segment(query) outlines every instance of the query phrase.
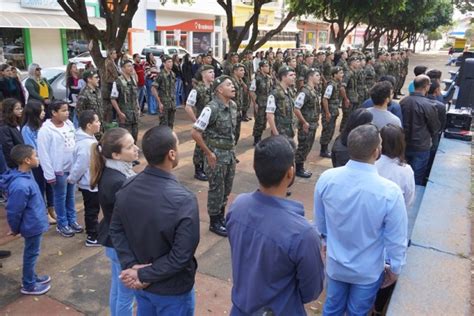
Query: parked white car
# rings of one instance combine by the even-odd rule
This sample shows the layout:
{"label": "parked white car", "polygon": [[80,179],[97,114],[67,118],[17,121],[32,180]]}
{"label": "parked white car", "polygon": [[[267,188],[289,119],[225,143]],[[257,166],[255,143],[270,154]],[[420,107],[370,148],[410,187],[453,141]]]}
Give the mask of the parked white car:
{"label": "parked white car", "polygon": [[182,59],[186,53],[192,55],[187,50],[181,47],[177,46],[165,46],[153,45],[149,45],[144,48],[141,53],[141,58],[145,58],[148,53],[150,52],[156,57],[158,57],[162,55],[167,55],[172,56],[176,54],[178,54],[178,58]]}
{"label": "parked white car", "polygon": [[[82,63],[84,64],[91,63],[95,66],[91,55],[89,51],[82,53],[74,57],[69,59],[69,62],[76,63]],[[107,55],[106,51],[104,50],[101,51],[103,57],[105,58]]]}

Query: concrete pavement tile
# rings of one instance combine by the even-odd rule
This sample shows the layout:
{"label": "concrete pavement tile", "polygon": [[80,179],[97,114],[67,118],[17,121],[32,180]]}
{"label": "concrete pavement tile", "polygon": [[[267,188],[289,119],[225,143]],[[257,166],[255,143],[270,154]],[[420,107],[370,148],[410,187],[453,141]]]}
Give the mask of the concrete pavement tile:
{"label": "concrete pavement tile", "polygon": [[231,300],[231,291],[232,285],[230,282],[221,280],[202,273],[197,273],[195,286],[196,304],[195,315],[199,316],[210,315],[226,315],[230,314],[230,309],[232,305]]}
{"label": "concrete pavement tile", "polygon": [[47,295],[40,296],[34,297],[25,295],[20,298],[14,302],[0,309],[0,314],[5,316],[10,315],[18,315],[41,316],[54,315],[69,316],[73,316],[84,315],[73,308],[63,304],[58,301],[53,299]]}
{"label": "concrete pavement tile", "polygon": [[[0,270],[0,307],[3,307],[11,303],[15,300],[22,296],[20,292],[21,279],[14,279],[3,274],[1,267]],[[2,310],[0,308],[0,314],[2,314]]]}
{"label": "concrete pavement tile", "polygon": [[198,264],[199,264],[198,269],[199,272],[215,277],[222,280],[230,282],[232,273],[231,265],[230,246],[227,238],[223,238],[218,242],[206,252],[200,256]]}

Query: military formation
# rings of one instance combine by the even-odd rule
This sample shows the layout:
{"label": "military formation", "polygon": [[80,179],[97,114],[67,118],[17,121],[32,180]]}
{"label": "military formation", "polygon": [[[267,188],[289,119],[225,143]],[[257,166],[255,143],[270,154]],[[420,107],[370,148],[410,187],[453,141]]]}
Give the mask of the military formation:
{"label": "military formation", "polygon": [[[249,109],[253,109],[254,117],[253,136],[255,145],[259,142],[268,126],[272,135],[281,134],[293,139],[297,135],[296,164],[296,176],[309,179],[312,175],[304,166],[315,141],[317,129],[321,124],[320,157],[331,158],[328,147],[334,136],[338,116],[342,112],[341,131],[345,125],[350,114],[370,98],[369,89],[381,78],[388,75],[395,77],[394,98],[398,97],[408,71],[408,57],[406,52],[380,52],[375,56],[357,51],[317,51],[304,53],[292,51],[266,51],[265,57],[255,62],[250,51],[229,53],[222,66],[224,75],[215,78],[215,66],[202,64],[193,81],[193,88],[187,97],[185,110],[193,124],[192,136],[196,143],[193,158],[196,180],[209,182],[208,205],[211,231],[221,236],[227,236],[224,217],[228,197],[231,191],[237,162],[235,150],[239,140],[241,123],[252,120],[248,115]],[[95,71],[86,71],[83,76],[87,84],[78,97],[77,112],[89,109],[95,110],[105,127],[112,126],[101,102],[110,102],[118,125],[130,131],[136,141],[138,134],[139,107],[137,100],[137,86],[131,61],[123,61],[117,71],[111,68],[106,84],[105,94],[99,87],[99,77]],[[162,70],[151,86],[160,109],[160,125],[174,126],[176,108],[175,97],[176,77],[172,70],[172,58],[164,55]]]}

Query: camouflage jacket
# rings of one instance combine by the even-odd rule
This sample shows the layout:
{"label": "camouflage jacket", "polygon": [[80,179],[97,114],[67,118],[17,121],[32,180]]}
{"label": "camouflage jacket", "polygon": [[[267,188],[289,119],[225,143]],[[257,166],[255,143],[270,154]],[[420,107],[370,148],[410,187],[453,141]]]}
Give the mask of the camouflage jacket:
{"label": "camouflage jacket", "polygon": [[155,80],[152,85],[156,88],[161,101],[166,109],[175,108],[175,83],[176,81],[175,74],[171,71],[168,73],[163,69]]}
{"label": "camouflage jacket", "polygon": [[344,82],[346,86],[346,92],[347,96],[352,103],[358,103],[359,101],[359,95],[357,90],[358,84],[357,72],[351,69],[348,73],[348,77],[344,76]]}
{"label": "camouflage jacket", "polygon": [[360,104],[362,104],[368,97],[368,90],[366,86],[366,73],[364,69],[359,69],[356,73],[357,80],[356,87],[357,93],[359,97],[358,102]]}
{"label": "camouflage jacket", "polygon": [[243,79],[244,82],[248,85],[251,83],[253,75],[253,61],[251,60],[245,60],[242,62],[245,67],[245,75]]}
{"label": "camouflage jacket", "polygon": [[128,82],[124,76],[119,76],[114,83],[111,94],[111,99],[116,99],[121,111],[126,115],[126,119],[125,124],[137,124],[139,115],[138,110],[138,94],[137,85],[132,76]]}
{"label": "camouflage jacket", "polygon": [[370,64],[366,64],[365,69],[364,67],[365,77],[365,83],[367,91],[369,91],[375,83],[376,77],[376,73],[374,67]]}
{"label": "camouflage jacket", "polygon": [[276,127],[280,134],[284,134],[290,137],[294,136],[293,131],[294,105],[293,95],[290,88],[286,92],[281,85],[282,84],[277,84],[270,94],[268,98],[266,112],[274,114]]}
{"label": "camouflage jacket", "polygon": [[376,61],[374,65],[374,68],[376,75],[375,81],[377,81],[381,78],[380,77],[387,75],[387,71],[385,63],[380,61]]}
{"label": "camouflage jacket", "polygon": [[233,75],[231,78],[234,86],[235,88],[235,96],[233,99],[236,104],[238,112],[242,110],[243,101],[244,89],[245,82],[244,84],[243,80],[235,78]]}
{"label": "camouflage jacket", "polygon": [[206,134],[205,140],[206,144],[216,155],[218,159],[218,163],[230,163],[235,158],[234,154],[235,144],[235,132],[237,121],[237,108],[235,102],[231,101],[227,107],[218,97],[213,97],[213,99],[206,105],[198,119],[194,125],[194,128]]}
{"label": "camouflage jacket", "polygon": [[307,84],[301,89],[301,90],[297,96],[295,102],[295,108],[300,110],[305,120],[309,123],[311,128],[316,128],[321,110],[319,99],[318,95],[316,90]]}
{"label": "camouflage jacket", "polygon": [[272,77],[268,75],[264,75],[258,72],[255,78],[255,88],[256,100],[258,105],[261,106],[265,107],[267,102],[268,96],[269,95],[271,91],[273,86],[273,82]]}
{"label": "camouflage jacket", "polygon": [[278,60],[275,60],[272,66],[272,69],[274,73],[278,73],[279,67],[280,69],[283,65],[283,62]]}
{"label": "camouflage jacket", "polygon": [[324,93],[323,98],[326,98],[328,101],[329,113],[330,111],[331,115],[335,115],[339,110],[339,106],[341,102],[339,88],[340,90],[341,83],[340,83],[336,81],[332,78],[333,79],[329,80]]}
{"label": "camouflage jacket", "polygon": [[323,64],[323,71],[322,73],[325,78],[325,79],[329,81],[332,76],[331,74],[331,70],[332,66],[331,62],[325,61]]}
{"label": "camouflage jacket", "polygon": [[297,80],[300,81],[305,80],[306,74],[308,72],[309,68],[305,63],[302,63],[298,70],[297,75]]}
{"label": "camouflage jacket", "polygon": [[196,108],[197,114],[199,116],[204,108],[212,99],[212,92],[211,87],[207,87],[202,81],[199,81],[196,85],[192,91],[191,89],[190,96],[187,98],[195,98],[191,101],[195,101],[193,106]]}
{"label": "camouflage jacket", "polygon": [[229,76],[231,76],[233,72],[233,65],[229,60],[225,60],[223,64],[223,74]]}
{"label": "camouflage jacket", "polygon": [[86,85],[81,91],[78,96],[78,99],[76,105],[76,116],[79,117],[82,112],[86,110],[93,110],[98,116],[100,121],[103,122],[103,105],[102,96],[100,88],[92,89]]}

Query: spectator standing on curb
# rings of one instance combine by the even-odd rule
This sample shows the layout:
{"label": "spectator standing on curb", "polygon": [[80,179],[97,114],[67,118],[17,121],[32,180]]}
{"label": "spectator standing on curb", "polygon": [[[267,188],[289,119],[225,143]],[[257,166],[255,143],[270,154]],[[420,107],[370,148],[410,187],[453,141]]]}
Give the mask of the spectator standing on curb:
{"label": "spectator standing on curb", "polygon": [[[142,141],[143,152],[148,163],[144,171],[125,183],[116,196],[116,204],[110,227],[110,234],[122,266],[121,280],[127,286],[136,289],[135,293],[137,301],[137,315],[162,315],[183,316],[194,315],[195,295],[194,286],[197,263],[194,255],[199,242],[199,211],[196,195],[178,182],[172,171],[179,163],[178,139],[175,133],[167,126],[156,126],[146,132]],[[154,190],[143,190],[153,186]]]}
{"label": "spectator standing on curb", "polygon": [[40,295],[49,291],[51,287],[50,285],[51,277],[47,275],[40,276],[36,274],[36,263],[40,253],[42,234],[46,232],[49,226],[45,212],[45,205],[39,188],[32,175],[31,170],[39,166],[39,161],[36,152],[32,146],[20,144],[14,147],[11,152],[11,158],[19,168],[11,169],[0,177],[0,185],[3,190],[7,190],[9,197],[6,207],[7,219],[11,230],[10,235],[16,235],[20,234],[24,239],[24,249],[21,293],[28,295]]}
{"label": "spectator standing on curb", "polygon": [[8,98],[3,100],[1,104],[2,121],[0,125],[0,143],[2,146],[3,153],[8,167],[13,168],[17,167],[15,162],[10,158],[10,152],[12,148],[16,145],[21,144],[25,144],[20,130],[22,120],[23,112],[23,108],[21,104],[17,99],[12,98]]}
{"label": "spectator standing on curb", "polygon": [[143,113],[144,109],[145,99],[146,90],[145,83],[145,66],[143,62],[142,62],[139,54],[135,53],[133,56],[134,63],[133,64],[134,69],[136,76],[137,88],[138,92],[138,104],[140,108],[141,113]]}
{"label": "spectator standing on curb", "polygon": [[[53,95],[53,91],[51,87],[46,79],[41,77],[41,72],[42,68],[36,63],[32,63],[28,68],[28,78],[25,82],[25,87],[28,93],[28,101],[32,100],[32,99],[41,101],[47,110],[49,105],[54,98]],[[46,111],[47,117],[50,117],[50,111]]]}
{"label": "spectator standing on curb", "polygon": [[[396,184],[378,175],[374,162],[380,157],[382,142],[377,128],[372,125],[362,125],[353,130],[348,136],[348,148],[351,159],[344,167],[327,170],[320,177],[316,185],[314,196],[314,212],[315,224],[327,246],[326,266],[327,278],[326,300],[323,310],[323,315],[343,315],[346,311],[351,315],[366,315],[371,309],[380,286],[387,287],[395,282],[405,261],[407,242],[407,215],[402,192]],[[343,191],[344,197],[340,198]]]}
{"label": "spectator standing on curb", "polygon": [[114,128],[106,131],[100,141],[92,148],[91,171],[91,189],[98,188],[99,196],[99,201],[103,214],[103,218],[99,225],[99,229],[98,242],[105,247],[105,254],[109,258],[111,265],[111,283],[109,297],[109,302],[110,312],[112,316],[133,316],[133,310],[134,292],[123,285],[119,278],[122,269],[115,249],[110,236],[109,228],[113,213],[116,199],[116,193],[122,186],[126,179],[136,175],[132,168],[132,162],[138,159],[138,148],[134,143],[134,139],[128,131],[122,128]]}
{"label": "spectator standing on curb", "polygon": [[154,56],[150,51],[146,56],[145,70],[146,78],[146,93],[147,111],[149,115],[157,115],[157,102],[152,92],[152,84],[158,75],[159,69],[156,64],[156,61]]}
{"label": "spectator standing on curb", "polygon": [[231,315],[306,315],[304,304],[316,299],[323,290],[324,268],[320,251],[320,242],[317,232],[304,217],[304,208],[301,203],[286,199],[287,188],[293,184],[295,177],[295,145],[285,135],[270,136],[256,144],[254,158],[254,169],[259,182],[259,189],[254,192],[239,195],[231,206],[227,219],[227,225],[231,250],[233,278],[232,300],[233,304]]}

